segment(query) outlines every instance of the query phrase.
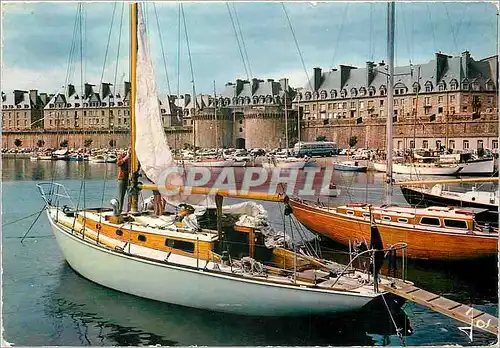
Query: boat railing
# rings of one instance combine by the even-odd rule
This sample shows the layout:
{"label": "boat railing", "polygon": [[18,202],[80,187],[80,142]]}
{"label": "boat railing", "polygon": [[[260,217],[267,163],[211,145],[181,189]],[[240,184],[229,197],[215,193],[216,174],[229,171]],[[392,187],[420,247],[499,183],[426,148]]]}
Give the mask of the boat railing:
{"label": "boat railing", "polygon": [[[383,260],[388,259],[389,263],[389,273],[390,273],[394,270],[395,272],[395,260],[397,256],[397,252],[401,250],[402,264],[402,276],[401,278],[404,282],[406,273],[405,264],[407,258],[406,251],[407,247],[407,243],[399,242],[390,246],[386,249],[370,249],[355,253],[350,253],[350,255],[355,255],[350,260],[348,264],[343,268],[341,272],[337,274],[337,278],[329,287],[334,287],[338,281],[342,278],[342,276],[351,270],[353,265],[354,261],[361,258],[361,256],[370,255],[371,263],[373,267],[372,272],[374,278],[373,280],[374,292],[378,293],[378,276],[376,268],[375,257],[376,252],[383,252],[384,254]],[[367,268],[368,282],[369,280],[369,271]]]}
{"label": "boat railing", "polygon": [[42,198],[48,206],[53,206],[59,208],[60,204],[62,200],[68,200],[71,209],[76,208],[65,186],[61,184],[53,182],[49,183],[40,183],[36,185]]}

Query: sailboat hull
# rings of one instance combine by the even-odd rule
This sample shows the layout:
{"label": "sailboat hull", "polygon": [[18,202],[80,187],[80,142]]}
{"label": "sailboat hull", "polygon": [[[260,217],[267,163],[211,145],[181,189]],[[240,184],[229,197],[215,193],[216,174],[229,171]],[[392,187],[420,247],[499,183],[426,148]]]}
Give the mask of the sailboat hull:
{"label": "sailboat hull", "polygon": [[[409,227],[389,225],[379,222],[377,226],[385,247],[401,242],[408,243],[407,254],[409,258],[436,260],[461,260],[491,257],[496,256],[498,251],[498,239],[497,235],[484,236],[469,234],[443,233]],[[370,223],[368,219],[358,219],[338,213],[334,209],[326,211],[311,205],[294,200],[290,200],[294,216],[303,224],[311,230],[346,246],[355,241],[370,241],[371,235]]]}
{"label": "sailboat hull", "polygon": [[276,316],[322,314],[358,310],[379,295],[369,295],[351,294],[347,292],[336,292],[278,284],[271,284],[234,276],[223,275],[209,270],[178,266],[109,250],[77,237],[54,222],[48,213],[49,220],[58,244],[69,265],[80,275],[98,284],[115,290],[150,299],[195,308],[241,315]]}
{"label": "sailboat hull", "polygon": [[[393,173],[399,174],[420,175],[435,175],[452,176],[457,174],[461,170],[462,166],[431,166],[433,165],[425,166],[420,166],[408,165],[393,163],[392,165]],[[385,172],[387,167],[385,163],[374,163],[373,166],[375,170],[381,172]]]}
{"label": "sailboat hull", "polygon": [[494,159],[487,159],[485,160],[478,160],[467,162],[464,167],[460,170],[459,174],[462,175],[488,175],[493,173],[494,171]]}

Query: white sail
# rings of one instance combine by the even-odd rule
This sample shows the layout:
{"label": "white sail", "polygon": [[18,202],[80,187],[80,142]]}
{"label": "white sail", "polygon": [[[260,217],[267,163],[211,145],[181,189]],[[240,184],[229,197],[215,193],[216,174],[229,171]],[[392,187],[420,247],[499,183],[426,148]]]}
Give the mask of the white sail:
{"label": "white sail", "polygon": [[[148,43],[142,9],[139,4],[138,8],[137,19],[138,24],[137,43],[138,48],[137,55],[136,80],[135,124],[136,134],[135,150],[142,169],[149,180],[159,185],[168,184],[182,186],[184,181],[181,175],[172,174],[172,170],[176,165],[166,137],[162,123],[154,70],[148,47]],[[164,198],[173,204],[186,203],[198,205],[211,206],[215,205],[213,198],[200,195],[186,195],[182,194],[172,195],[167,195],[164,190],[160,190]]]}
{"label": "white sail", "polygon": [[160,179],[162,172],[173,164],[173,157],[170,149],[168,145],[161,118],[157,89],[155,81],[155,75],[147,44],[146,30],[141,6],[138,6],[138,25],[137,44],[138,48],[137,55],[135,121],[136,137],[135,150],[142,169],[145,173],[147,177],[155,183]]}

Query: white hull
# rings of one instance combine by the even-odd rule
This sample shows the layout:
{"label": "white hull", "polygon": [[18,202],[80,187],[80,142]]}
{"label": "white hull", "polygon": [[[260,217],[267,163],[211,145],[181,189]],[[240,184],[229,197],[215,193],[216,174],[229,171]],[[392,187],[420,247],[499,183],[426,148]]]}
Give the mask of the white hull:
{"label": "white hull", "polygon": [[206,270],[193,267],[183,267],[149,259],[143,259],[101,247],[73,235],[67,229],[55,224],[48,213],[57,242],[66,260],[75,271],[84,277],[103,286],[137,296],[169,303],[202,309],[244,315],[275,316],[310,314],[322,314],[356,310],[361,308],[378,295],[370,294],[352,294],[345,292],[307,288],[283,284],[272,284],[208,271],[210,264]]}
{"label": "white hull", "polygon": [[228,167],[233,166],[234,162],[233,160],[214,160],[212,161],[195,161],[191,163],[191,165],[201,167]]}
{"label": "white hull", "polygon": [[493,173],[494,171],[494,159],[489,159],[487,160],[475,161],[466,163],[464,167],[460,170],[459,174],[462,175],[479,174],[483,174],[488,175]]}
{"label": "white hull", "polygon": [[[393,173],[399,174],[420,175],[447,175],[451,176],[457,174],[461,168],[459,165],[455,166],[432,166],[408,165],[392,163]],[[386,170],[386,163],[373,163],[374,168],[376,171],[385,172]]]}
{"label": "white hull", "polygon": [[282,160],[276,159],[276,164],[272,162],[262,162],[262,167],[265,168],[272,168],[276,167],[285,168],[297,168],[299,169],[304,168],[307,162],[304,160]]}

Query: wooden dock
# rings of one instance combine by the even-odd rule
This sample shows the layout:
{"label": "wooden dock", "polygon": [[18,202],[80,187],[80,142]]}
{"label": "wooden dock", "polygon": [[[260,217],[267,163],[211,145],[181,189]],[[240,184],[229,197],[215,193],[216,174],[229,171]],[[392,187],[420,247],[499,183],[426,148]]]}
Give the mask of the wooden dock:
{"label": "wooden dock", "polygon": [[380,286],[380,290],[384,290],[440,313],[464,323],[475,328],[491,333],[498,336],[498,318],[469,306],[448,299],[436,294],[424,290],[407,283],[397,282],[389,286]]}

